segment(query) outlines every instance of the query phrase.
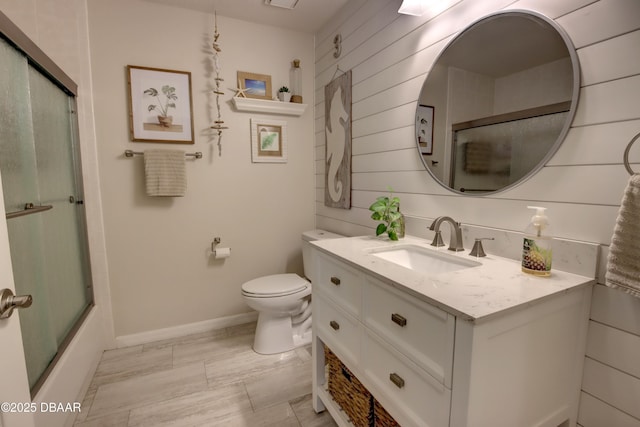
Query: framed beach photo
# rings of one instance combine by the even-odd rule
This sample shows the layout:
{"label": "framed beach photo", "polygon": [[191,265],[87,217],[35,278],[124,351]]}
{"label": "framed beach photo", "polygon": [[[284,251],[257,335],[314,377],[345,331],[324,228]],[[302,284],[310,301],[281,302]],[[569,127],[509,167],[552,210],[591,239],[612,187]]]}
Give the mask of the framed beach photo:
{"label": "framed beach photo", "polygon": [[422,155],[432,155],[433,151],[433,134],[434,106],[419,105],[417,109],[415,130],[416,128],[416,138]]}
{"label": "framed beach photo", "polygon": [[251,118],[251,125],[252,155],[252,162],[257,163],[287,163],[287,145],[286,122],[267,119],[255,119]]}
{"label": "framed beach photo", "polygon": [[127,70],[129,93],[129,110],[131,140],[137,142],[159,142],[189,144],[194,144],[193,112],[191,90],[191,72],[178,71],[128,65]]}
{"label": "framed beach photo", "polygon": [[245,89],[244,93],[246,97],[260,99],[272,100],[271,76],[267,75],[238,71],[237,73],[239,89]]}

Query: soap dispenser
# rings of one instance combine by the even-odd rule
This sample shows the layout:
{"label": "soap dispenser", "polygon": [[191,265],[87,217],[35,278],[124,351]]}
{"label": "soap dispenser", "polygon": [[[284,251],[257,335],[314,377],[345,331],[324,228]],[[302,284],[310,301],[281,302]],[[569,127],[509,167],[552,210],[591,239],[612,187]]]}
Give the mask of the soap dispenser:
{"label": "soap dispenser", "polygon": [[522,271],[526,273],[538,276],[551,276],[552,251],[552,238],[549,232],[549,223],[548,218],[545,213],[546,207],[528,206],[529,209],[535,209],[536,213],[532,218],[524,233],[522,256]]}

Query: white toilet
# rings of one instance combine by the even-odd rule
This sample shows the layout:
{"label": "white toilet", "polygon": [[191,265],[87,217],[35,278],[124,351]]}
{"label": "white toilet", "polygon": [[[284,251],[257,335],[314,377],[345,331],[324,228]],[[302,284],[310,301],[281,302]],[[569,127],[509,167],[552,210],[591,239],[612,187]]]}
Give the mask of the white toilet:
{"label": "white toilet", "polygon": [[[262,277],[251,280],[242,285],[242,294],[247,305],[259,313],[253,348],[258,354],[273,354],[285,352],[299,346],[311,343],[311,283],[306,279],[294,274],[277,274]],[[310,254],[310,241],[345,237],[340,235],[321,230],[312,230],[302,234],[302,248],[305,277],[313,277],[313,267]]]}

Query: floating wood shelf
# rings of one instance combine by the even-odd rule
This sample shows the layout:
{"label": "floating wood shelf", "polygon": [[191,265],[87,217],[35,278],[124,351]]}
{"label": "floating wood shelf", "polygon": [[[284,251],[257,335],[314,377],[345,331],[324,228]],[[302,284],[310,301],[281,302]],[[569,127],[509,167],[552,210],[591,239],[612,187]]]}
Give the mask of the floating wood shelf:
{"label": "floating wood shelf", "polygon": [[233,97],[232,101],[235,107],[239,111],[244,111],[266,113],[285,115],[300,116],[304,113],[307,107],[307,104],[303,104],[287,102],[274,101],[258,99],[238,97]]}

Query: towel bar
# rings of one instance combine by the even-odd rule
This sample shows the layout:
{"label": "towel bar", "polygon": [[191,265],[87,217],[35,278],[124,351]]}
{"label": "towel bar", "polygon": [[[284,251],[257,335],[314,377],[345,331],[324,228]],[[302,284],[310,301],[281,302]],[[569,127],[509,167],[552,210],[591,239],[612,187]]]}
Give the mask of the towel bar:
{"label": "towel bar", "polygon": [[[136,152],[132,150],[125,150],[125,152],[124,153],[126,157],[132,157],[135,155],[142,155],[145,153],[141,152]],[[185,153],[185,156],[189,156],[194,157],[197,159],[201,159],[202,157],[202,152],[196,152],[194,153]]]}
{"label": "towel bar", "polygon": [[51,205],[41,205],[37,206],[32,203],[26,203],[24,209],[19,211],[9,212],[6,213],[6,219],[10,219],[18,217],[32,214],[46,211],[51,209],[54,207]]}
{"label": "towel bar", "polygon": [[637,133],[631,140],[627,146],[624,153],[623,159],[625,168],[629,173],[630,175],[634,175],[635,173],[632,169],[629,162],[629,153],[632,146],[637,139],[640,138],[640,133]]}

